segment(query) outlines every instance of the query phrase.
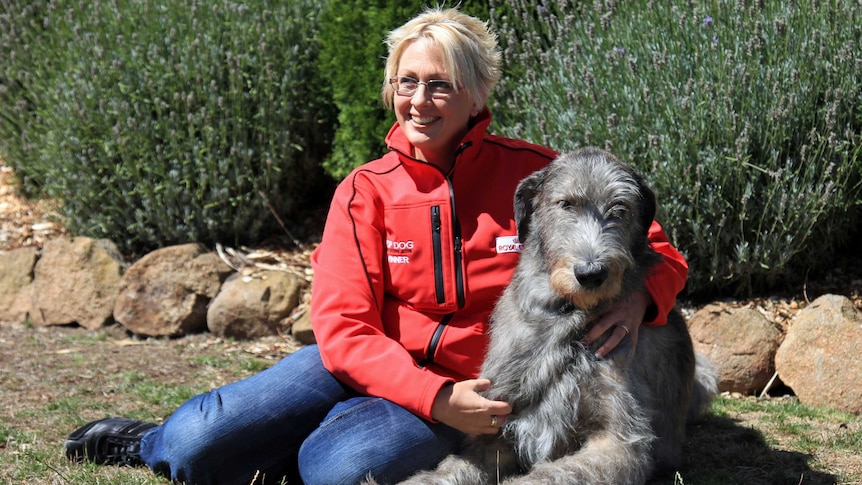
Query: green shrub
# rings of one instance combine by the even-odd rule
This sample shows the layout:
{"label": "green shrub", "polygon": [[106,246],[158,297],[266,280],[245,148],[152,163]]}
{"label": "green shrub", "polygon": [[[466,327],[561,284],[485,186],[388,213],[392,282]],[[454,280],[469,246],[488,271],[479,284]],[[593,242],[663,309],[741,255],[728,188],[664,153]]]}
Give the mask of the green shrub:
{"label": "green shrub", "polygon": [[[47,16],[47,0],[9,0],[3,2],[3,7],[0,11],[0,52],[3,56],[0,62],[0,155],[6,164],[17,169],[17,174],[22,175],[22,161],[38,158],[39,141],[45,130],[43,121],[37,110],[46,104],[44,100],[53,79],[57,77],[56,57],[53,53],[58,49],[55,38],[47,27],[49,23]],[[29,183],[22,188],[33,188],[33,181],[24,177]]]}
{"label": "green shrub", "polygon": [[[321,51],[319,68],[330,91],[330,95],[338,110],[338,122],[331,154],[324,164],[328,173],[337,178],[342,178],[358,165],[380,157],[385,151],[384,139],[395,120],[394,115],[385,109],[380,98],[386,52],[384,41],[387,33],[423,11],[429,4],[424,0],[408,0],[396,3],[382,0],[374,1],[344,0],[331,3],[321,19]],[[467,1],[461,2],[461,11],[487,20],[487,1]]]}
{"label": "green shrub", "polygon": [[520,0],[492,1],[495,25],[505,47],[506,75],[496,97],[503,132],[565,150],[582,145],[602,146],[629,160],[648,176],[661,204],[660,221],[691,264],[688,290],[692,293],[727,291],[742,293],[800,281],[806,269],[824,269],[833,253],[860,220],[862,69],[862,10],[858,2],[783,1],[767,2],[664,2],[643,0],[591,2],[547,1],[540,5]]}
{"label": "green shrub", "polygon": [[394,26],[404,22],[418,9],[419,1],[410,1],[398,6],[388,6],[386,1],[370,2],[347,0],[331,3],[321,17],[321,50],[319,68],[330,92],[331,99],[338,109],[338,124],[335,132],[332,152],[323,165],[328,173],[337,178],[343,178],[356,166],[379,157],[385,150],[384,138],[395,119],[384,108],[380,98],[383,64],[386,51],[383,40],[387,32]]}
{"label": "green shrub", "polygon": [[49,7],[43,22],[54,40],[48,54],[55,71],[50,79],[23,85],[23,97],[33,96],[33,109],[12,115],[17,119],[38,119],[42,129],[33,154],[20,159],[10,150],[13,165],[39,184],[46,195],[61,199],[65,225],[72,233],[112,239],[127,250],[140,250],[187,241],[240,243],[257,241],[281,231],[280,220],[292,221],[306,214],[308,202],[320,194],[325,180],[319,165],[330,147],[332,108],[321,92],[314,68],[317,55],[317,18],[325,2],[312,0],[235,2],[224,0],[210,2],[77,1],[66,2],[64,9]]}

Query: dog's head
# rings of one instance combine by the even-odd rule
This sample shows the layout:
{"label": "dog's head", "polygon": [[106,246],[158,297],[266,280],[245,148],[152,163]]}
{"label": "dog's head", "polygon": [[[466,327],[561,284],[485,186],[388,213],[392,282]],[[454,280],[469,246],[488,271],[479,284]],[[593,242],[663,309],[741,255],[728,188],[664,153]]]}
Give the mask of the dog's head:
{"label": "dog's head", "polygon": [[525,178],[517,188],[514,201],[514,211],[520,240],[527,246],[535,245],[539,256],[550,275],[553,289],[580,308],[590,308],[601,302],[618,296],[627,278],[640,278],[652,261],[648,247],[648,231],[656,214],[656,198],[643,177],[610,153],[594,148],[585,148],[562,154],[545,168]]}

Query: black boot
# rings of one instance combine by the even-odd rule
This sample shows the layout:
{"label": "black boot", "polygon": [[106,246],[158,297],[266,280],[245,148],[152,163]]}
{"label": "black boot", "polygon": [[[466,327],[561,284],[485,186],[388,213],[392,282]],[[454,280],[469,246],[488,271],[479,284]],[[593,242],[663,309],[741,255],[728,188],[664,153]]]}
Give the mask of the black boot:
{"label": "black boot", "polygon": [[76,461],[90,460],[97,464],[134,466],[143,464],[140,457],[140,445],[141,437],[157,424],[118,417],[111,417],[89,423],[71,433],[65,442],[66,454],[67,458]]}

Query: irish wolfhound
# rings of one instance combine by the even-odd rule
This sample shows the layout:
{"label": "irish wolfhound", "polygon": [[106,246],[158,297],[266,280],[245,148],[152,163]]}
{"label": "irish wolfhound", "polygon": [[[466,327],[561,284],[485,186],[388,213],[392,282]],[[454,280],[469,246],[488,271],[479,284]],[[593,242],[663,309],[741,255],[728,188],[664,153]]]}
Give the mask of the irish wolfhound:
{"label": "irish wolfhound", "polygon": [[679,313],[672,312],[666,326],[640,326],[635,354],[627,338],[601,361],[582,341],[595,318],[632,292],[643,288],[645,276],[660,256],[648,247],[647,232],[656,212],[655,196],[639,175],[608,152],[590,148],[560,155],[551,165],[523,180],[515,193],[515,212],[519,234],[524,246],[516,272],[497,305],[491,320],[490,346],[481,374],[493,383],[487,398],[509,402],[514,407],[500,434],[468,438],[460,454],[447,457],[436,470],[415,475],[406,484],[485,484],[489,483],[568,484],[641,484],[655,472],[679,467],[687,416],[695,416],[704,410],[715,391],[715,378],[707,362],[695,357],[685,322]]}

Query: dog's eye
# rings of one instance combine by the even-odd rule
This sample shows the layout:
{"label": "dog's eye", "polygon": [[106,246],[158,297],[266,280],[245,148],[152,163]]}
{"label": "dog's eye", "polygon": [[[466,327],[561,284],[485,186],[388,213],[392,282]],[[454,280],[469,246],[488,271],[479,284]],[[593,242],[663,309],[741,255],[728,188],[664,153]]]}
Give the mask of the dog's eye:
{"label": "dog's eye", "polygon": [[560,209],[567,210],[571,209],[574,205],[568,200],[561,200],[558,202],[558,206]]}
{"label": "dog's eye", "polygon": [[624,218],[626,212],[626,208],[622,206],[614,206],[605,211],[604,217],[607,222],[622,222]]}

